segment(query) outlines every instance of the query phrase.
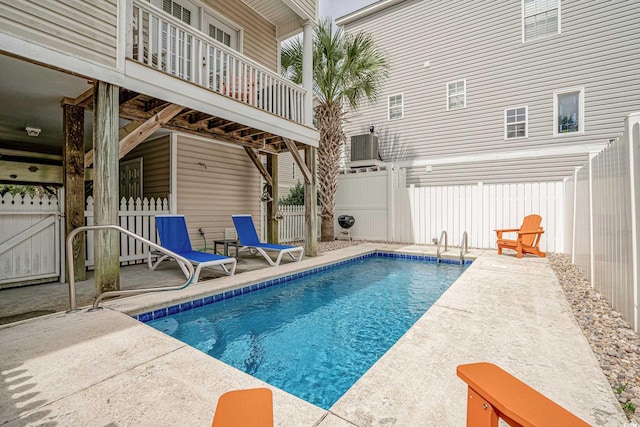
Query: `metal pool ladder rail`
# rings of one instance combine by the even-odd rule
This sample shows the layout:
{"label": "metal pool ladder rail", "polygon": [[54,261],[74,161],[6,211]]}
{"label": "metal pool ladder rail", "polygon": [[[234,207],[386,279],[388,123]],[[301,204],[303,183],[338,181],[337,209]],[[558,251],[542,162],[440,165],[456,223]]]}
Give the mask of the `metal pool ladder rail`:
{"label": "metal pool ladder rail", "polygon": [[463,265],[464,263],[464,254],[468,253],[468,235],[466,231],[463,234],[460,246],[460,264]]}
{"label": "metal pool ladder rail", "polygon": [[190,261],[179,255],[159,245],[116,225],[93,225],[79,227],[72,231],[68,236],[66,240],[68,259],[69,288],[70,308],[69,312],[77,311],[75,282],[73,254],[73,239],[78,233],[93,230],[115,230],[136,240],[140,241],[154,249],[168,255],[186,267],[189,273],[189,277],[185,283],[179,286],[146,288],[103,292],[97,296],[93,304],[92,310],[97,309],[100,302],[105,298],[111,296],[134,295],[150,292],[155,292],[179,290],[186,288],[192,283],[195,271],[193,266]]}
{"label": "metal pool ladder rail", "polygon": [[436,262],[439,263],[441,259],[441,244],[444,236],[444,251],[442,252],[446,252],[448,247],[448,242],[447,231],[443,230],[438,241],[436,258]]}

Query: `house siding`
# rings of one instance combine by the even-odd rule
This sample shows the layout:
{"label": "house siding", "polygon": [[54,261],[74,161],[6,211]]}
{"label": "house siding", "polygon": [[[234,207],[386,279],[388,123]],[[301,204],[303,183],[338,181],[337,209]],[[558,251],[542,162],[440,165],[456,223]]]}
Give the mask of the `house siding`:
{"label": "house siding", "polygon": [[202,239],[198,232],[199,227],[205,232],[208,247],[212,246],[213,240],[223,238],[225,228],[234,228],[231,215],[236,214],[252,214],[257,230],[260,230],[260,175],[242,147],[235,147],[209,140],[178,135],[177,164],[177,213],[185,215],[191,240],[194,246],[201,247]]}
{"label": "house siding", "polygon": [[124,157],[121,161],[125,161],[143,157],[143,196],[147,198],[168,198],[170,191],[170,139],[167,135],[141,144]]}
{"label": "house siding", "polygon": [[314,0],[290,0],[292,4],[293,3],[294,3],[300,7],[308,17],[315,18],[316,16],[316,1]]}
{"label": "house siding", "polygon": [[33,43],[103,65],[115,68],[116,61],[117,17],[117,0],[100,0],[82,1],[66,0],[62,1],[50,0],[0,0],[0,26],[3,32]]}
{"label": "house siding", "polygon": [[[561,33],[543,39],[522,43],[521,2],[460,2],[408,0],[348,24],[344,27],[348,33],[363,31],[371,34],[388,59],[390,75],[377,104],[364,107],[348,116],[347,136],[361,133],[372,124],[380,134],[391,138],[406,156],[402,160],[501,152],[538,149],[566,148],[577,145],[600,145],[623,131],[623,117],[637,109],[640,101],[640,52],[638,48],[640,10],[630,1],[595,2],[561,1]],[[577,87],[584,88],[584,134],[553,136],[553,91]],[[506,167],[519,166],[519,180],[541,179],[539,174],[530,174],[548,165],[548,157],[535,157],[526,162],[503,161],[477,168],[477,180],[500,182],[513,179],[500,173]],[[528,138],[504,141],[504,109],[528,106]],[[446,111],[446,83],[466,79],[466,108]],[[387,96],[404,93],[404,119],[387,121]],[[432,185],[432,178],[421,167],[408,170],[407,182],[420,185]],[[564,175],[569,175],[573,166],[572,162],[558,166]],[[559,174],[549,168],[550,176]]]}
{"label": "house siding", "polygon": [[237,0],[208,0],[204,3],[243,29],[243,54],[271,70],[276,71],[278,64],[277,52],[278,44],[276,37],[276,29],[274,25],[270,23],[248,6],[242,2]]}

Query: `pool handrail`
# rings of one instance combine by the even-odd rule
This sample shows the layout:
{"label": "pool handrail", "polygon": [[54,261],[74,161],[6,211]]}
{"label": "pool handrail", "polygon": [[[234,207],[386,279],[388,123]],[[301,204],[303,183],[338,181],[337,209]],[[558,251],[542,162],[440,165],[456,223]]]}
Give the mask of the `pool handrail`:
{"label": "pool handrail", "polygon": [[438,241],[436,257],[436,262],[439,262],[441,257],[441,250],[440,252],[443,236],[444,238],[444,251],[442,252],[446,252],[448,248],[448,239],[446,230],[443,230]]}
{"label": "pool handrail", "polygon": [[98,309],[98,304],[105,298],[111,296],[134,295],[151,292],[156,292],[178,290],[188,287],[193,281],[195,270],[190,261],[183,257],[155,243],[117,225],[93,225],[79,227],[70,232],[66,240],[68,266],[69,284],[70,312],[77,311],[73,253],[73,239],[78,233],[93,230],[115,230],[147,245],[156,250],[168,255],[173,258],[178,262],[183,263],[189,272],[189,276],[184,284],[176,286],[145,288],[102,292],[95,299],[92,308],[94,310]]}
{"label": "pool handrail", "polygon": [[464,254],[468,253],[468,235],[466,231],[464,231],[461,242],[460,247],[460,261],[461,265],[464,264]]}

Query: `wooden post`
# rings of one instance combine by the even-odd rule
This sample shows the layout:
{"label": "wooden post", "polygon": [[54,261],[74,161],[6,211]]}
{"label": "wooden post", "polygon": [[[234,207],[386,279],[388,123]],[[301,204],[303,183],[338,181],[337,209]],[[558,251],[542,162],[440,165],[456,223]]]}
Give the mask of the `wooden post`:
{"label": "wooden post", "polygon": [[267,189],[273,200],[267,203],[266,211],[267,221],[267,239],[268,243],[273,243],[277,244],[279,241],[279,233],[278,220],[274,218],[278,210],[278,158],[276,154],[267,154],[267,171],[272,179],[272,185],[267,184]]}
{"label": "wooden post", "polygon": [[[119,96],[118,87],[98,80],[95,84],[94,97],[94,132],[93,136],[94,150],[94,216],[96,225],[118,225],[119,193],[118,139],[119,125]],[[94,245],[95,257],[95,285],[97,293],[120,290],[119,265],[119,233],[115,231],[100,231],[95,233]]]}
{"label": "wooden post", "polygon": [[309,183],[305,182],[304,187],[305,211],[305,220],[304,247],[306,256],[317,256],[318,252],[318,244],[317,240],[318,228],[317,195],[317,160],[316,155],[317,149],[308,145],[305,149],[305,162],[307,167],[311,173],[311,178]]}
{"label": "wooden post", "polygon": [[[84,214],[85,204],[84,179],[84,108],[68,104],[63,104],[63,128],[64,136],[63,159],[64,169],[63,183],[65,190],[65,239],[73,230],[84,225]],[[85,234],[78,234],[75,238],[73,244],[73,253],[65,255],[72,256],[74,261],[74,279],[81,281],[86,280],[85,255]]]}

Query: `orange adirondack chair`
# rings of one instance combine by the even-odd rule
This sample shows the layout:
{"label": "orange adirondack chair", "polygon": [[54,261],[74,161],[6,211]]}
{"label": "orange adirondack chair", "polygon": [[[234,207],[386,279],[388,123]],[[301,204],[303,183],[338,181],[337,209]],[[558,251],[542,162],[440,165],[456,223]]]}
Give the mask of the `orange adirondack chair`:
{"label": "orange adirondack chair", "polygon": [[212,423],[212,427],[273,427],[273,415],[272,390],[265,388],[235,390],[224,393],[219,398]]}
{"label": "orange adirondack chair", "polygon": [[[522,254],[530,253],[542,257],[546,257],[545,253],[539,250],[538,246],[542,235],[544,231],[540,225],[543,218],[539,215],[533,214],[525,217],[521,226],[519,229],[505,229],[495,230],[497,234],[497,238],[498,254],[502,254],[502,249],[507,249],[516,250],[518,258],[522,258]],[[517,238],[513,240],[503,238],[503,234],[508,232],[517,233]]]}

